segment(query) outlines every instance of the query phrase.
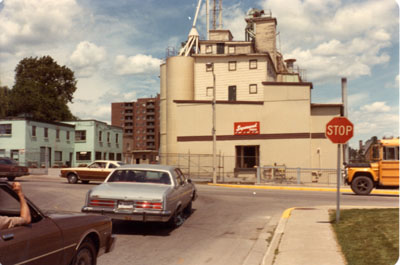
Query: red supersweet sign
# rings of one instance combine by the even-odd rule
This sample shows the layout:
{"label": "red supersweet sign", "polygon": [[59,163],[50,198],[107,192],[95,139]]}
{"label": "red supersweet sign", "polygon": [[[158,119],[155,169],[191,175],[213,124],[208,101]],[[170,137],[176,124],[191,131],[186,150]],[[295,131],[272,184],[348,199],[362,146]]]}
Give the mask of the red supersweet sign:
{"label": "red supersweet sign", "polygon": [[234,135],[245,135],[256,134],[260,134],[260,122],[256,121],[257,122],[235,122],[234,125]]}

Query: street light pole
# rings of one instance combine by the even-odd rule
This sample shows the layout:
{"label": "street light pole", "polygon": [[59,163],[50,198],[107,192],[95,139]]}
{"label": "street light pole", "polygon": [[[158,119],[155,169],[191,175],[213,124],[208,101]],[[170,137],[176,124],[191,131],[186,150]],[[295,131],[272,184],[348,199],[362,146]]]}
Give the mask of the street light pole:
{"label": "street light pole", "polygon": [[207,62],[207,67],[211,67],[212,68],[213,82],[213,90],[212,109],[212,130],[213,148],[213,156],[212,160],[213,174],[213,183],[216,184],[217,182],[216,162],[216,78],[214,70],[214,65],[212,62],[208,63]]}

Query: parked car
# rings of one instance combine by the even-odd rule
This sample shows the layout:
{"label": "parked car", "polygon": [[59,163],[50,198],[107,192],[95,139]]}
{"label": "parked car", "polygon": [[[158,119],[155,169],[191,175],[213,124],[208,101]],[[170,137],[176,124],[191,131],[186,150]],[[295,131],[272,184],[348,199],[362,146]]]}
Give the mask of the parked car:
{"label": "parked car", "polygon": [[90,181],[104,181],[111,171],[120,166],[125,164],[123,162],[117,161],[97,160],[87,166],[83,167],[69,168],[63,168],[60,173],[60,177],[67,178],[68,182],[74,184],[78,182],[79,180],[86,184]]}
{"label": "parked car", "polygon": [[17,162],[11,158],[1,157],[0,160],[0,177],[6,177],[9,181],[13,181],[16,177],[20,177],[22,176],[29,175],[29,172],[27,167],[23,166],[19,166]]}
{"label": "parked car", "polygon": [[[27,199],[31,214],[31,224],[0,230],[0,264],[4,265],[11,264],[58,264],[73,265],[77,264],[92,265],[96,264],[96,260],[99,255],[112,251],[115,242],[115,238],[112,234],[112,223],[110,219],[104,216],[94,215],[87,215],[79,213],[73,214],[45,214],[30,201]],[[20,204],[18,200],[18,196],[12,189],[11,185],[4,181],[0,181],[0,215],[5,216],[20,216]]]}
{"label": "parked car", "polygon": [[166,222],[172,227],[176,227],[182,224],[184,220],[184,215],[190,215],[192,208],[192,203],[197,197],[197,191],[195,186],[190,179],[186,178],[180,169],[176,167],[159,165],[125,165],[114,170],[101,185],[95,187],[88,191],[85,204],[82,209],[83,212],[90,213],[98,213],[109,216],[113,219],[127,220],[149,222],[157,221],[162,222]]}

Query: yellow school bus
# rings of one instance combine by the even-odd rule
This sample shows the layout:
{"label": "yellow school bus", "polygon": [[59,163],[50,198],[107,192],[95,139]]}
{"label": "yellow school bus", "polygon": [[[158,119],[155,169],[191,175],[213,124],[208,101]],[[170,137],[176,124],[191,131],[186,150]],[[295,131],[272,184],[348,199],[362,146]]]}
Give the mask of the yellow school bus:
{"label": "yellow school bus", "polygon": [[373,188],[399,188],[399,138],[393,138],[391,139],[387,139],[377,140],[369,146],[369,147],[366,151],[366,155],[367,163],[353,163],[346,166],[347,171],[346,178],[346,182],[356,194],[365,195],[369,194]]}

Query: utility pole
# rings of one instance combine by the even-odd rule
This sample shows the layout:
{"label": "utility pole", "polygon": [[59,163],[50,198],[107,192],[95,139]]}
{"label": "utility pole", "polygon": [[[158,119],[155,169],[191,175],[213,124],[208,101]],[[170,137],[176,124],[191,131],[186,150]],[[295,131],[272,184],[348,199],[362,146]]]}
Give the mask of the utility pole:
{"label": "utility pole", "polygon": [[212,68],[213,82],[213,90],[212,109],[212,137],[213,145],[212,143],[213,156],[212,160],[213,176],[213,183],[215,184],[217,183],[216,160],[216,78],[214,70],[214,63],[210,62],[206,64],[207,66]]}

